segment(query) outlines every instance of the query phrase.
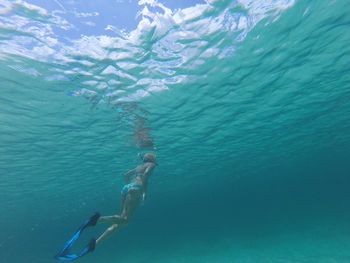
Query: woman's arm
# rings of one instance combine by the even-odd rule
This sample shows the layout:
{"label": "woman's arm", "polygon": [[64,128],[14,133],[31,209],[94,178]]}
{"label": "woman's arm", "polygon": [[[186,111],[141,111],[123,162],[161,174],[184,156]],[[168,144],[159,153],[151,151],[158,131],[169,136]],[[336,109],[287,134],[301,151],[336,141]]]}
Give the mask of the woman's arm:
{"label": "woman's arm", "polygon": [[155,166],[154,164],[150,165],[149,165],[146,169],[142,177],[143,185],[143,197],[142,195],[143,202],[145,200],[147,192],[148,186],[148,180]]}
{"label": "woman's arm", "polygon": [[124,179],[126,183],[129,183],[131,179],[131,176],[135,174],[136,173],[136,169],[136,168],[129,171],[124,175]]}

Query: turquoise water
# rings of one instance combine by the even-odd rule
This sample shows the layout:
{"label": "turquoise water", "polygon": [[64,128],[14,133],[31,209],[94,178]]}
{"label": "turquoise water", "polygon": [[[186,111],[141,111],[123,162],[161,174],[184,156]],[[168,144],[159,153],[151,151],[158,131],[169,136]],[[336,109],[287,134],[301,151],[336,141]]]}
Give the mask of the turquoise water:
{"label": "turquoise water", "polygon": [[[348,0],[328,1],[213,1],[188,9],[170,10],[165,7],[157,12],[150,10],[144,14],[136,30],[110,36],[83,36],[78,39],[58,39],[55,32],[70,27],[59,16],[22,2],[0,1],[0,198],[0,263],[53,262],[53,257],[81,222],[95,211],[108,215],[119,212],[119,193],[123,184],[122,174],[139,163],[137,153],[149,150],[142,146],[138,135],[142,129],[152,139],[159,164],[150,180],[148,201],[137,212],[130,225],[80,261],[85,263],[144,262],[221,262],[225,263],[336,262],[350,262],[349,165],[350,141],[350,4]],[[83,243],[92,236],[97,236],[104,228],[99,226],[84,234]]]}

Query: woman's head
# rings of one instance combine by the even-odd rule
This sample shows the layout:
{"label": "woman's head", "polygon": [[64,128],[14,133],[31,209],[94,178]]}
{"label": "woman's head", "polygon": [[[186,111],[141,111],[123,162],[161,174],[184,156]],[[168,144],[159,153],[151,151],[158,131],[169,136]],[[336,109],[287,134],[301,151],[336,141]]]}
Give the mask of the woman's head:
{"label": "woman's head", "polygon": [[145,155],[144,153],[143,160],[145,162],[149,162],[156,163],[156,155],[151,153],[146,153]]}

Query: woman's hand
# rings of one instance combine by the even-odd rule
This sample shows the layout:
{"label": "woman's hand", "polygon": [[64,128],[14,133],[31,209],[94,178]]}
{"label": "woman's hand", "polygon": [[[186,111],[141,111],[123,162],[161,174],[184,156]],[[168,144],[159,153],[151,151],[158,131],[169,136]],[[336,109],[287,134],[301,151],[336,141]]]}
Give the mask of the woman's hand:
{"label": "woman's hand", "polygon": [[146,198],[146,193],[143,193],[142,196],[142,201],[141,202],[143,206]]}

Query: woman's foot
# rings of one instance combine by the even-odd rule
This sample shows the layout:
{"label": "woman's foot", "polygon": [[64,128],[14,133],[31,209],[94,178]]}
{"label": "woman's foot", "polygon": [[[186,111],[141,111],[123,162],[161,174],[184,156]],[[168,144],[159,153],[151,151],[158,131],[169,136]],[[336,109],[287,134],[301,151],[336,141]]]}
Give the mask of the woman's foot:
{"label": "woman's foot", "polygon": [[90,217],[88,222],[88,226],[95,226],[101,215],[97,212],[92,216]]}

